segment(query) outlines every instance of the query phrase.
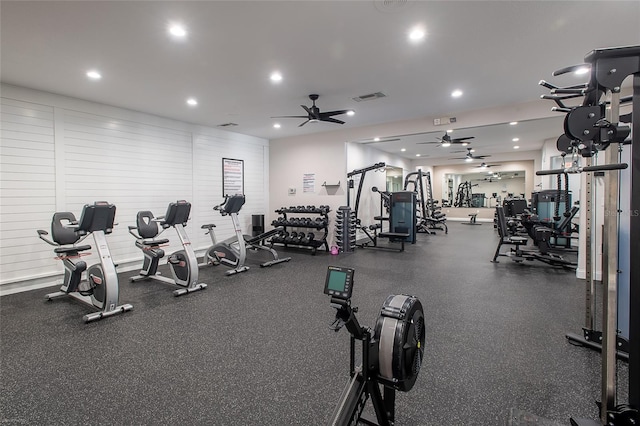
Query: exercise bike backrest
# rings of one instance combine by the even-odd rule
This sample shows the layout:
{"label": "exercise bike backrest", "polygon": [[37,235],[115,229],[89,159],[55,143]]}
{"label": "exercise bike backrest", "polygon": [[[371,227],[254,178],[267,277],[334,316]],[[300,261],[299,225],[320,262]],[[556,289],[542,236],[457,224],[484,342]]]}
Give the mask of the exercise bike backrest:
{"label": "exercise bike backrest", "polygon": [[229,196],[225,194],[225,198],[224,202],[219,205],[214,207],[214,210],[218,210],[224,216],[229,214],[238,213],[241,209],[245,202],[245,196],[241,194]]}
{"label": "exercise bike backrest", "polygon": [[141,211],[137,213],[136,220],[136,228],[130,227],[132,229],[136,229],[140,238],[146,239],[153,238],[157,236],[159,232],[157,223],[154,219],[154,214],[150,211]]}
{"label": "exercise bike backrest", "polygon": [[56,212],[53,216],[51,226],[51,237],[53,241],[44,238],[44,236],[48,235],[48,231],[40,230],[37,231],[39,238],[51,245],[55,246],[74,245],[81,237],[72,226],[77,224],[77,222],[74,214],[70,212]]}
{"label": "exercise bike backrest", "polygon": [[164,229],[180,224],[185,227],[189,218],[191,207],[191,203],[184,200],[179,200],[169,204],[165,215],[162,219],[161,225]]}
{"label": "exercise bike backrest", "polygon": [[88,204],[84,206],[80,219],[78,222],[77,227],[74,227],[75,231],[80,235],[85,235],[97,231],[102,231],[106,234],[110,234],[113,230],[116,210],[116,206],[105,201],[99,201],[91,205]]}

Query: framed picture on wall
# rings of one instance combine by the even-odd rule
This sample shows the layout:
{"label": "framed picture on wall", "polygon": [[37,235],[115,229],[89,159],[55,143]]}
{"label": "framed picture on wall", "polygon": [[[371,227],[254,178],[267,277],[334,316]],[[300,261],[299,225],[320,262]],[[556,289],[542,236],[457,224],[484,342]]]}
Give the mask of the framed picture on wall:
{"label": "framed picture on wall", "polygon": [[223,186],[222,191],[223,195],[244,194],[244,160],[224,158],[222,160]]}

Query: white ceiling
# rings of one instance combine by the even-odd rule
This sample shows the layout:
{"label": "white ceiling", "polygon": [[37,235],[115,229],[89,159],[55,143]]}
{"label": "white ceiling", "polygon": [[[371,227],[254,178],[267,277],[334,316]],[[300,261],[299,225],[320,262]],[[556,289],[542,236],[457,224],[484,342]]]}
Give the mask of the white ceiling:
{"label": "white ceiling", "polygon": [[[449,1],[409,2],[405,0],[365,1],[201,1],[197,2],[123,1],[42,2],[37,1],[1,1],[1,82],[47,91],[208,126],[231,122],[239,125],[228,130],[271,139],[334,130],[342,126],[329,123],[312,123],[300,128],[301,119],[271,119],[276,115],[299,115],[304,112],[299,104],[311,105],[307,94],[318,93],[320,110],[355,109],[354,117],[337,116],[347,122],[342,129],[415,118],[445,116],[460,112],[532,101],[547,91],[536,84],[542,78],[548,78],[553,70],[577,63],[593,48],[640,44],[640,2],[596,1]],[[180,21],[188,28],[188,38],[180,43],[170,38],[166,31],[169,21]],[[423,24],[428,35],[424,41],[414,45],[406,40],[409,28]],[[383,99],[357,103],[351,98],[379,91],[388,95]],[[100,81],[89,81],[84,74],[94,67],[104,75]],[[273,85],[268,76],[276,69],[285,77],[281,83]],[[200,104],[193,109],[184,103],[187,97],[195,96]],[[465,94],[454,100],[449,93],[458,88]],[[279,130],[272,127],[276,120],[283,125]]]}

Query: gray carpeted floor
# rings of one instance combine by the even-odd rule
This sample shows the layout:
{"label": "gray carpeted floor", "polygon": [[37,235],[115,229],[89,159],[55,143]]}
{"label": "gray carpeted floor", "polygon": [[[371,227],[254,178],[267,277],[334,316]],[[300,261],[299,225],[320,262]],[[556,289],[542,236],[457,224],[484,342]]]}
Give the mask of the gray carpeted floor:
{"label": "gray carpeted floor", "polygon": [[[372,326],[387,295],[406,292],[418,296],[424,305],[427,335],[425,361],[413,391],[397,395],[396,425],[504,425],[512,408],[567,424],[570,416],[596,417],[595,400],[599,398],[599,354],[567,343],[564,332],[582,330],[584,286],[572,273],[536,263],[517,264],[504,257],[499,264],[489,263],[498,240],[491,224],[474,227],[451,223],[449,235],[419,235],[418,244],[408,245],[404,253],[364,250],[337,256],[291,252],[292,261],[262,270],[251,258],[249,272],[225,278],[222,267],[203,268],[200,281],[210,284],[206,290],[177,298],[172,296],[173,287],[155,282],[128,283],[129,273],[120,274],[121,303],[133,303],[133,311],[85,325],[80,318],[90,309],[69,299],[44,302],[47,289],[1,297],[1,375],[0,422],[12,424],[130,424],[325,425],[348,378],[348,332],[335,333],[327,329],[335,314],[322,290],[327,265],[336,264],[356,268],[353,304],[360,307],[359,322]],[[619,375],[624,385],[626,366],[622,363]]]}

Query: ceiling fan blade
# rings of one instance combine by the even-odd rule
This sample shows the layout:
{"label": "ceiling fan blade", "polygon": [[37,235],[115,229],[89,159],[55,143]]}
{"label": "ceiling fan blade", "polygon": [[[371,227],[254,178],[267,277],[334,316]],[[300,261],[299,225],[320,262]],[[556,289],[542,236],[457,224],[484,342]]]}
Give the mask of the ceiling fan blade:
{"label": "ceiling fan blade", "polygon": [[415,144],[436,144],[441,145],[441,142],[418,142]]}
{"label": "ceiling fan blade", "polygon": [[321,112],[320,114],[321,118],[323,116],[331,117],[330,116],[345,114],[350,110],[334,110],[336,111]]}
{"label": "ceiling fan blade", "polygon": [[273,116],[275,117],[270,117],[273,118],[308,118],[308,116]]}
{"label": "ceiling fan blade", "polygon": [[310,120],[307,120],[305,121],[298,126],[299,127],[301,127],[308,123]]}
{"label": "ceiling fan blade", "polygon": [[465,160],[469,158],[470,157],[463,157],[459,158],[448,158],[451,160]]}
{"label": "ceiling fan blade", "polygon": [[476,138],[474,137],[463,137],[461,138],[454,138],[450,141],[453,143],[456,143],[467,140]]}
{"label": "ceiling fan blade", "polygon": [[311,109],[304,105],[300,105],[309,115],[313,115],[312,111],[311,110]]}
{"label": "ceiling fan blade", "polygon": [[329,122],[340,124],[344,124],[344,121],[339,120],[329,117],[322,117],[321,116],[320,121]]}
{"label": "ceiling fan blade", "polygon": [[483,159],[487,157],[489,157],[492,155],[481,155],[477,156],[472,156],[472,158],[477,159]]}

